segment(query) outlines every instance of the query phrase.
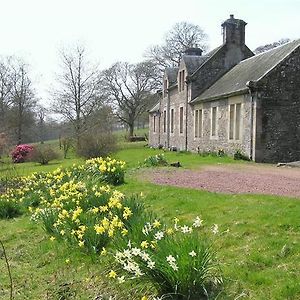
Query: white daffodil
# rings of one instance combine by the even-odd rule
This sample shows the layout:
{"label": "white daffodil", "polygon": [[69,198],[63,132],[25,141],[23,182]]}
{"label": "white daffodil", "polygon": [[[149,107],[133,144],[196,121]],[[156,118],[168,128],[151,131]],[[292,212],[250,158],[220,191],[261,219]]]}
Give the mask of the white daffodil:
{"label": "white daffodil", "polygon": [[198,228],[196,227],[201,227],[203,222],[203,220],[198,216],[197,216],[194,221],[193,226],[193,227]]}
{"label": "white daffodil", "polygon": [[170,255],[166,257],[167,262],[171,263],[174,262],[172,263],[176,262],[176,260],[174,256]]}
{"label": "white daffodil", "polygon": [[211,227],[213,228],[211,229],[213,234],[217,234],[219,232],[219,228],[217,224],[215,224]]}
{"label": "white daffodil", "polygon": [[157,232],[154,236],[154,237],[156,240],[160,240],[164,237],[164,233],[161,231]]}

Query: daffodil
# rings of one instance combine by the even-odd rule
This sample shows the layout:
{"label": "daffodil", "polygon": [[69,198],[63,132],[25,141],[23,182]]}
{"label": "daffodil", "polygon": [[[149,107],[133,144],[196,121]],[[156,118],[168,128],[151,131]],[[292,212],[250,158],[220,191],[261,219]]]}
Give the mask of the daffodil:
{"label": "daffodil", "polygon": [[111,270],[108,275],[109,278],[114,278],[114,280],[117,276],[117,273],[113,270]]}

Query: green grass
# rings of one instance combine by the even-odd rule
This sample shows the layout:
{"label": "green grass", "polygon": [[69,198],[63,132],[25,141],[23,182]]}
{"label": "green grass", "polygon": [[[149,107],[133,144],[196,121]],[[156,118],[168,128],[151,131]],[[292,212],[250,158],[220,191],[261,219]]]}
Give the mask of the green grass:
{"label": "green grass", "polygon": [[[300,299],[300,203],[299,199],[262,195],[230,195],[175,187],[155,185],[146,181],[145,169],[138,168],[139,164],[148,156],[163,152],[143,147],[144,143],[131,143],[129,148],[125,146],[114,156],[128,162],[128,169],[125,184],[117,188],[127,194],[143,194],[143,200],[149,210],[153,210],[161,217],[170,219],[176,216],[183,220],[189,220],[199,214],[204,220],[206,226],[219,225],[221,234],[215,237],[214,243],[225,279],[224,289],[217,299]],[[128,287],[122,289],[109,285],[103,274],[103,264],[98,257],[89,257],[62,244],[50,242],[48,237],[41,228],[30,222],[28,215],[7,221],[0,221],[0,238],[5,243],[13,274],[15,299],[92,299],[104,293],[120,295],[117,299],[139,299],[143,293],[131,295]],[[230,158],[206,157],[186,153],[164,152],[169,162],[180,161],[184,168],[190,169],[209,164],[224,164],[237,163]],[[0,300],[8,294],[8,281],[4,261],[0,259]],[[37,169],[37,166],[24,164],[24,169],[20,168],[19,172],[25,174]],[[66,258],[71,260],[70,264],[65,263]],[[74,157],[69,159],[73,164]],[[67,165],[66,161],[62,161],[63,165]],[[72,298],[72,292],[77,294]]]}

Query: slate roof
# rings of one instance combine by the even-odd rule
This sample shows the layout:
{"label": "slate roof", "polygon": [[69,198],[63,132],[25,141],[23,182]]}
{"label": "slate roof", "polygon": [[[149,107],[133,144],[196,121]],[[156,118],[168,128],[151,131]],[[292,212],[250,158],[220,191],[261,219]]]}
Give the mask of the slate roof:
{"label": "slate roof", "polygon": [[203,65],[212,57],[225,45],[222,45],[214,49],[208,53],[204,55],[199,57],[200,59],[201,57],[201,61],[199,60],[200,63],[197,68],[195,68],[194,72],[190,74],[192,75],[190,76],[194,76],[197,72],[199,70],[200,70]]}
{"label": "slate roof", "polygon": [[[219,49],[223,47],[223,45],[222,45],[212,50],[212,51],[206,54],[201,56],[195,55],[183,55],[182,58],[183,59],[187,69],[189,75],[192,76],[204,65],[206,61],[212,57]],[[177,77],[179,69],[178,67],[174,67],[172,68],[170,67],[165,69],[166,74],[169,80],[169,86],[176,86],[177,82]]]}
{"label": "slate roof", "polygon": [[299,39],[268,51],[263,53],[244,60],[239,63],[224,75],[215,83],[211,87],[204,91],[201,95],[194,99],[191,103],[194,103],[200,101],[218,98],[234,93],[242,92],[248,89],[246,85],[247,81],[258,81],[266,75],[276,66],[298,47],[300,46],[300,39]]}
{"label": "slate roof", "polygon": [[159,111],[159,103],[160,105],[159,101],[156,105],[155,103],[155,106],[149,110],[149,113],[151,113]]}
{"label": "slate roof", "polygon": [[198,67],[208,60],[209,57],[205,55],[204,56],[188,55],[183,55],[183,57],[182,58],[185,64],[188,74],[191,75],[198,69]]}
{"label": "slate roof", "polygon": [[177,76],[179,68],[177,67],[172,67],[174,68],[169,67],[165,69],[165,72],[168,78],[169,82],[169,86],[170,86],[175,83],[177,83]]}

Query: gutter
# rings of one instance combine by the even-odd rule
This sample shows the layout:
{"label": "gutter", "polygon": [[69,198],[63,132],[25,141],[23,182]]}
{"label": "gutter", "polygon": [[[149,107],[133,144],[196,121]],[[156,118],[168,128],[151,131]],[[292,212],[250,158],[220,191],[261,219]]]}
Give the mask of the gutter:
{"label": "gutter", "polygon": [[200,102],[207,102],[222,99],[227,98],[233,96],[235,96],[247,93],[249,89],[247,88],[242,88],[242,89],[232,92],[231,92],[224,94],[216,96],[215,96],[199,99],[196,98],[188,103],[193,104]]}
{"label": "gutter", "polygon": [[186,105],[185,110],[186,114],[185,121],[185,151],[189,150],[188,149],[188,86],[187,81],[185,81],[186,99],[186,103],[185,103]]}
{"label": "gutter", "polygon": [[254,136],[253,130],[254,126],[253,121],[254,123],[254,94],[256,87],[256,82],[252,81],[248,81],[246,84],[250,97],[251,101],[250,99],[250,142],[249,157],[252,161],[253,159],[253,155],[254,151],[253,150],[254,140],[253,136]]}
{"label": "gutter", "polygon": [[167,135],[167,148],[171,147],[170,146],[170,121],[169,123],[170,119],[170,96],[169,89],[167,89],[167,104],[166,115]]}

